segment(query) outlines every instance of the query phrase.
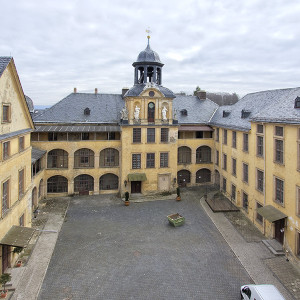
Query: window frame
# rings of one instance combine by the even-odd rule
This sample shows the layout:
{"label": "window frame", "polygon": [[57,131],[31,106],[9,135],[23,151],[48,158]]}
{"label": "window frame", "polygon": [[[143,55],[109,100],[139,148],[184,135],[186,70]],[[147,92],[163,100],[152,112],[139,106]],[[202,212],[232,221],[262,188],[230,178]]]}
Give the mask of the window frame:
{"label": "window frame", "polygon": [[235,148],[236,150],[237,146],[237,132],[236,131],[232,131],[232,148]]}
{"label": "window frame", "polygon": [[248,184],[249,184],[249,165],[247,163],[243,162],[243,182],[244,182]]}
{"label": "window frame", "polygon": [[263,159],[264,155],[264,136],[260,135],[257,135],[256,138],[256,154],[258,157],[262,157]]}
{"label": "window frame", "polygon": [[223,153],[223,160],[222,169],[226,171],[227,171],[227,154]]}
{"label": "window frame", "polygon": [[216,165],[219,166],[219,152],[220,151],[216,150]]}
{"label": "window frame", "polygon": [[[160,168],[168,168],[169,166],[169,153],[167,152],[160,152]],[[165,164],[166,161],[166,166]]]}
{"label": "window frame", "polygon": [[[281,179],[275,176],[274,177],[274,194],[273,198],[274,202],[281,205],[282,206],[284,206],[284,202],[285,198],[284,195],[285,191],[284,186],[284,180]],[[282,188],[278,186],[279,181],[280,182],[282,183]],[[277,197],[279,193],[281,194],[281,198],[280,199]]]}
{"label": "window frame", "polygon": [[263,223],[263,216],[258,213],[257,210],[259,208],[263,207],[262,203],[261,205],[257,200],[256,202],[256,214],[255,218],[256,222],[262,225]]}
{"label": "window frame", "polygon": [[243,151],[247,153],[249,152],[249,134],[247,133],[243,133]]}
{"label": "window frame", "polygon": [[227,145],[228,137],[228,133],[227,129],[223,129],[223,144],[226,145]]}
{"label": "window frame", "polygon": [[141,169],[141,153],[133,153],[132,156],[132,169]]}
{"label": "window frame", "polygon": [[146,153],[146,168],[155,168],[155,153]]}
{"label": "window frame", "polygon": [[[264,171],[259,169],[256,169],[256,188],[259,192],[263,193],[264,191]],[[261,179],[259,174],[261,174],[262,178]]]}
{"label": "window frame", "polygon": [[237,175],[237,171],[236,173],[237,169],[236,171],[237,162],[237,159],[232,157],[232,175],[236,177]]}
{"label": "window frame", "polygon": [[[11,121],[11,104],[9,103],[4,103],[2,104],[1,119],[1,123],[3,124],[12,122]],[[5,113],[5,108],[7,108],[7,110]]]}
{"label": "window frame", "polygon": [[249,199],[248,194],[244,191],[242,191],[242,206],[244,210],[248,213],[249,203]]}
{"label": "window frame", "polygon": [[2,187],[1,204],[1,217],[4,217],[6,213],[9,209],[10,207],[10,178],[2,182]]}
{"label": "window frame", "polygon": [[147,128],[147,143],[155,143],[155,130],[156,132],[155,128]]}
{"label": "window frame", "polygon": [[7,160],[11,155],[10,151],[11,153],[10,141],[6,141],[2,143],[2,160]]}
{"label": "window frame", "polygon": [[25,193],[25,168],[24,168],[20,170],[19,169],[18,178],[18,199],[20,200],[24,197]]}
{"label": "window frame", "polygon": [[141,128],[133,128],[133,136],[132,143],[141,143]]}
{"label": "window frame", "polygon": [[161,137],[160,142],[163,143],[168,143],[169,141],[169,128],[161,128]]}

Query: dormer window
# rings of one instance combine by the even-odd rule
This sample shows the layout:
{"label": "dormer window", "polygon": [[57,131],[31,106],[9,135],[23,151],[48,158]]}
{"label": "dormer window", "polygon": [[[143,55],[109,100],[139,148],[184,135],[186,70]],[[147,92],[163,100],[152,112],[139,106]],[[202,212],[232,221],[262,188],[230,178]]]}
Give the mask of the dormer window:
{"label": "dormer window", "polygon": [[300,97],[298,96],[295,100],[295,104],[294,108],[300,108]]}
{"label": "dormer window", "polygon": [[89,108],[85,108],[84,111],[84,115],[90,115],[90,109]]}
{"label": "dormer window", "polygon": [[187,116],[188,114],[187,110],[185,109],[183,109],[180,111],[182,116]]}
{"label": "dormer window", "polygon": [[250,117],[248,116],[252,113],[250,111],[242,110],[241,113],[241,118],[245,118]]}
{"label": "dormer window", "polygon": [[223,110],[223,118],[225,118],[229,116],[230,115],[230,111],[227,111]]}

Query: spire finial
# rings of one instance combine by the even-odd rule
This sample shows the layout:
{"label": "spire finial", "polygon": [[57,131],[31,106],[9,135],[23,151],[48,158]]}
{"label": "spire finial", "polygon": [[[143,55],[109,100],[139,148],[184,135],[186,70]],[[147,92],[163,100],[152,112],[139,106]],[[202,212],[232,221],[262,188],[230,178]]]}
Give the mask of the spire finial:
{"label": "spire finial", "polygon": [[149,45],[150,35],[151,31],[149,27],[146,29],[146,31],[148,35],[147,34],[148,43],[148,47]]}

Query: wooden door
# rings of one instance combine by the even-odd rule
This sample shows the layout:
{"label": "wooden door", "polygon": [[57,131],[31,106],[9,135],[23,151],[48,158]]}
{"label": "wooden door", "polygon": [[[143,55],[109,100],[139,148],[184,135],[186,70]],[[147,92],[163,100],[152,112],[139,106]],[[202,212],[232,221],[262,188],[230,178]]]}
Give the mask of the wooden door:
{"label": "wooden door", "polygon": [[2,245],[2,273],[6,272],[5,271],[9,266],[10,262],[9,260],[10,246],[4,245]]}
{"label": "wooden door", "polygon": [[131,184],[131,193],[141,193],[141,181],[132,181]]}
{"label": "wooden door", "polygon": [[282,244],[283,244],[284,240],[284,231],[285,223],[285,219],[280,219],[275,222],[275,239]]}

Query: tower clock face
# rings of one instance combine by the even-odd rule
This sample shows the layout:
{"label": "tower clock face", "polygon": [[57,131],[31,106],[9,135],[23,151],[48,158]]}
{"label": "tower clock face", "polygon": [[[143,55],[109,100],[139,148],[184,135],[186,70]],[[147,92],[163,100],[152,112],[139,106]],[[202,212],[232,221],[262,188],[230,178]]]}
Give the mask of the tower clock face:
{"label": "tower clock face", "polygon": [[153,97],[155,93],[153,92],[155,91],[150,91],[149,94],[150,97]]}
{"label": "tower clock face", "polygon": [[150,110],[151,109],[154,108],[154,103],[150,102],[149,105]]}

